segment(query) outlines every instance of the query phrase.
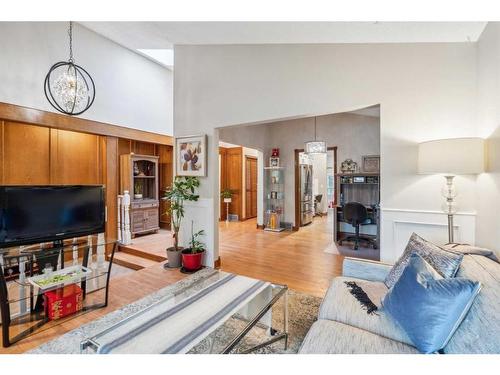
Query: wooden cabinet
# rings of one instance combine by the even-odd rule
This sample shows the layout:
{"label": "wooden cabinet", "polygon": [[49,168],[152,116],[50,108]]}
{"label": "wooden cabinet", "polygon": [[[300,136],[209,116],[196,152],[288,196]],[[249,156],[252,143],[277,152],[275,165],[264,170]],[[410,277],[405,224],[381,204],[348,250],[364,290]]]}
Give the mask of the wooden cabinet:
{"label": "wooden cabinet", "polygon": [[133,237],[137,234],[155,231],[159,230],[159,203],[158,178],[159,174],[158,165],[158,157],[149,155],[139,155],[132,153],[120,155],[120,193],[123,194],[127,190],[131,197],[130,216],[131,224],[131,230]]}

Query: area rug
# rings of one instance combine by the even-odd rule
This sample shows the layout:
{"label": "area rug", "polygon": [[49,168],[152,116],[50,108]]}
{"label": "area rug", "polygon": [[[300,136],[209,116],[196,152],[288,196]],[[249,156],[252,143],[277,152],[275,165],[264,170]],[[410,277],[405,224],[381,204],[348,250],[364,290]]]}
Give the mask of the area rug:
{"label": "area rug", "polygon": [[[291,290],[288,290],[289,330],[288,349],[284,351],[284,339],[252,352],[256,354],[276,354],[297,353],[309,329],[317,318],[319,307],[322,299],[320,298]],[[226,344],[240,332],[241,332],[247,323],[240,319],[232,318],[212,333],[193,348],[189,353],[194,354],[219,353],[225,348]],[[233,352],[237,354],[242,352],[270,339],[266,329],[256,325],[240,342]],[[274,306],[274,312],[272,316],[272,327],[280,331],[283,329],[283,297]]]}
{"label": "area rug", "polygon": [[[85,339],[93,336],[129,316],[149,306],[162,298],[184,288],[197,280],[210,274],[213,270],[207,268],[183,279],[143,298],[69,332],[30,351],[31,354],[80,354],[80,343]],[[260,349],[254,353],[296,353],[310,327],[316,319],[321,299],[301,293],[290,290],[288,299],[289,307],[289,345],[286,351],[282,340]],[[220,352],[226,343],[240,331],[247,324],[239,319],[230,319],[205,339],[195,346],[189,353]],[[265,329],[257,326],[253,328],[233,351],[238,353],[269,339]],[[275,306],[276,314],[273,314],[273,327],[279,330],[283,328],[282,299]]]}

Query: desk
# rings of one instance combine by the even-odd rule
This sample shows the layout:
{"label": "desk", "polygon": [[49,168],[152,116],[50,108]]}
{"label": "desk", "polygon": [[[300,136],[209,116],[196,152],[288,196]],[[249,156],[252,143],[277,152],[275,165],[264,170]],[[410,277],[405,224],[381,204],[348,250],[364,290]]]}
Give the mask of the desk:
{"label": "desk", "polygon": [[369,218],[372,220],[372,224],[364,225],[361,228],[361,233],[376,238],[377,246],[379,249],[380,235],[380,212],[379,208],[380,198],[380,178],[379,174],[369,173],[344,173],[335,175],[336,181],[336,205],[334,205],[333,226],[333,234],[335,243],[345,237],[354,233],[354,229],[344,221],[342,212],[344,204],[351,202],[358,202],[365,205],[367,209]]}

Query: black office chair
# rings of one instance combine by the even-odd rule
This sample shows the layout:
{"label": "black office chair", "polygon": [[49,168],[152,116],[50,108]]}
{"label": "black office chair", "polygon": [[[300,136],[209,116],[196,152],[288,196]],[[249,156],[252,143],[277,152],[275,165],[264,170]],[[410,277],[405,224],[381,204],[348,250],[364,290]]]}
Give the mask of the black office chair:
{"label": "black office chair", "polygon": [[349,202],[343,206],[343,215],[344,221],[352,225],[355,229],[355,235],[347,237],[339,241],[340,246],[345,241],[350,242],[354,242],[354,250],[357,250],[361,241],[373,246],[374,249],[377,249],[377,244],[375,239],[366,236],[360,235],[360,225],[368,225],[373,223],[368,214],[367,208],[363,204],[356,202]]}
{"label": "black office chair", "polygon": [[323,213],[321,212],[319,212],[318,208],[322,200],[322,194],[318,194],[320,195],[316,195],[314,199],[314,216],[317,216],[322,217],[323,215]]}

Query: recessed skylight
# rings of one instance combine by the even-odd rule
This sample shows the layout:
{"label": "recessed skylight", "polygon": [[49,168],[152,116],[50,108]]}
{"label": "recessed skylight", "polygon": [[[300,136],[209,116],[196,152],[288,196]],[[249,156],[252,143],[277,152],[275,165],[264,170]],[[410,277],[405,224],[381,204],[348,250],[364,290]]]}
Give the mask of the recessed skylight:
{"label": "recessed skylight", "polygon": [[138,52],[142,54],[165,67],[172,69],[174,64],[174,53],[173,49],[137,49]]}

